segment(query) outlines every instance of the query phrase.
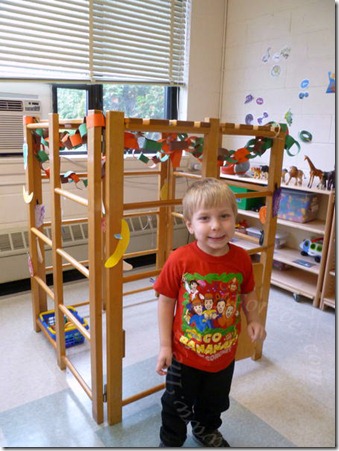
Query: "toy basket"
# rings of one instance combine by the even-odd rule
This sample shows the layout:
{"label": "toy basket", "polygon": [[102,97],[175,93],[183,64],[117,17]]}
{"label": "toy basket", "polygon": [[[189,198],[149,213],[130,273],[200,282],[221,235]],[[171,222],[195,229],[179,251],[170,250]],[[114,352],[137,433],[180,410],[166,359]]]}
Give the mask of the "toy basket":
{"label": "toy basket", "polygon": [[[66,348],[83,343],[85,339],[75,326],[71,322],[69,326],[69,324],[66,316],[64,316],[65,326],[65,344]],[[40,313],[39,318],[40,322],[47,331],[50,336],[53,340],[56,340],[56,333],[54,329],[55,323],[55,311],[53,310]],[[89,326],[86,320],[81,317],[75,309],[71,306],[67,306],[67,307],[80,323],[87,329],[89,329]]]}

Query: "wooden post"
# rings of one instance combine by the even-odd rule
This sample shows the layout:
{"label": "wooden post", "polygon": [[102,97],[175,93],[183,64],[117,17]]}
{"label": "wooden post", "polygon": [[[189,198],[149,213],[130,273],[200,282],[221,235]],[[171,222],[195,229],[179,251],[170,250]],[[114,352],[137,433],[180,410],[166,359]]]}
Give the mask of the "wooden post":
{"label": "wooden post", "polygon": [[[26,180],[26,189],[29,194],[33,193],[33,197],[28,206],[28,229],[30,256],[34,274],[40,278],[43,282],[46,282],[45,259],[45,254],[43,242],[39,242],[37,236],[32,232],[32,228],[36,226],[35,215],[35,205],[43,203],[41,171],[40,164],[35,154],[34,149],[33,129],[29,129],[26,123],[24,127],[24,138],[27,144],[27,157]],[[32,308],[33,312],[33,327],[36,332],[40,331],[37,322],[40,313],[47,310],[47,296],[45,291],[38,283],[33,276],[31,280]],[[38,246],[39,244],[42,257],[42,261],[39,261],[38,254]],[[40,231],[43,226],[39,227]]]}
{"label": "wooden post", "polygon": [[[166,213],[165,217],[166,225],[166,230],[165,235],[159,238],[164,241],[165,247],[165,261],[166,261],[173,249],[173,239],[174,227],[173,222],[174,220],[172,216],[172,211],[174,211],[174,206],[167,205],[166,209]],[[166,176],[167,182],[167,200],[175,199],[176,191],[176,180],[173,174],[174,170],[173,166],[171,161],[167,161],[167,178]]]}
{"label": "wooden post", "polygon": [[[157,247],[158,251],[156,255],[156,268],[160,270],[163,266],[168,256],[168,207],[160,206],[159,209],[159,214],[157,220]],[[161,173],[158,179],[159,180],[158,184],[159,200],[163,200],[168,199],[169,186],[168,182],[169,178],[169,167],[170,163],[168,159],[166,162],[161,163],[160,169]]]}
{"label": "wooden post", "polygon": [[218,152],[220,140],[220,124],[219,119],[213,118],[206,118],[205,121],[209,122],[210,126],[209,130],[204,139],[204,146],[202,164],[202,177],[210,177],[219,178],[219,167],[217,163]]}
{"label": "wooden post", "polygon": [[[101,204],[102,200],[101,193],[101,152],[102,126],[94,126],[87,129],[88,139],[88,211],[89,261],[89,300],[90,312],[91,358],[92,400],[92,413],[98,424],[103,423],[103,369],[102,358],[103,354],[102,347],[102,281],[103,265],[101,252],[102,248],[101,217]],[[94,110],[90,110],[88,115],[91,116],[102,112]]]}
{"label": "wooden post", "polygon": [[[121,422],[122,418],[122,361],[124,353],[123,344],[123,317],[122,312],[123,286],[122,259],[115,266],[106,269],[106,330],[107,352],[107,416],[108,424],[112,425]],[[106,214],[106,253],[104,257],[104,261],[112,255],[119,241],[113,236],[121,233],[123,213],[123,209],[124,139],[124,113],[109,111],[106,115],[106,152],[105,185],[105,197],[104,202]]]}
{"label": "wooden post", "polygon": [[[270,151],[268,189],[272,195],[266,197],[266,207],[267,211],[266,216],[266,223],[264,226],[264,238],[263,247],[266,247],[266,252],[261,252],[260,261],[263,265],[263,277],[260,304],[260,314],[263,324],[266,324],[267,313],[271,280],[273,262],[273,258],[277,221],[277,215],[273,216],[273,209],[274,197],[280,187],[281,179],[281,173],[283,162],[285,139],[285,132],[280,132],[278,136],[273,139],[273,144]],[[252,358],[255,360],[261,358],[262,354],[263,342],[255,345],[255,349]]]}
{"label": "wooden post", "polygon": [[52,243],[53,286],[54,290],[54,305],[56,325],[56,341],[57,361],[60,368],[65,370],[65,363],[64,361],[65,353],[64,313],[58,307],[63,304],[63,279],[62,258],[56,251],[62,247],[62,237],[61,233],[62,227],[61,204],[60,195],[56,193],[56,189],[61,188],[60,172],[59,139],[59,118],[58,114],[49,114],[49,139],[50,161],[50,176],[51,194],[52,216],[51,221]]}

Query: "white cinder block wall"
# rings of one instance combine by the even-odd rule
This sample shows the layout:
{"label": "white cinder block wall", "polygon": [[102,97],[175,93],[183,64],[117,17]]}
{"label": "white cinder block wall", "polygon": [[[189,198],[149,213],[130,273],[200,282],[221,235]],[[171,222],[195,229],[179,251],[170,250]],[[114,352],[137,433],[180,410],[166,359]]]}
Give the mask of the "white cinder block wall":
{"label": "white cinder block wall", "polygon": [[[335,162],[335,93],[326,93],[329,82],[328,72],[335,73],[335,0],[228,0],[226,32],[225,67],[223,82],[222,111],[222,121],[244,123],[247,114],[252,114],[255,125],[265,111],[268,115],[266,122],[273,121],[286,123],[285,114],[290,110],[292,114],[292,123],[289,129],[290,134],[300,142],[301,150],[297,156],[289,157],[285,151],[284,167],[295,165],[309,175],[309,167],[303,156],[308,155],[316,167],[325,171],[333,170]],[[228,139],[224,144],[228,149],[235,149],[247,143],[239,139]],[[311,143],[304,143],[299,138],[299,133],[302,129],[311,133],[313,138]],[[280,75],[272,76],[271,71],[276,64],[280,69]],[[289,56],[285,58],[279,54],[284,49],[289,49]],[[309,80],[309,85],[306,89],[301,88],[302,80]],[[245,103],[245,98],[251,94],[254,98],[253,102]],[[309,96],[300,99],[298,94],[306,92]],[[269,54],[265,63],[262,59],[269,48]],[[256,103],[257,97],[263,99],[261,106]],[[294,153],[298,150],[294,147],[290,150]],[[268,161],[265,154],[262,162]]]}

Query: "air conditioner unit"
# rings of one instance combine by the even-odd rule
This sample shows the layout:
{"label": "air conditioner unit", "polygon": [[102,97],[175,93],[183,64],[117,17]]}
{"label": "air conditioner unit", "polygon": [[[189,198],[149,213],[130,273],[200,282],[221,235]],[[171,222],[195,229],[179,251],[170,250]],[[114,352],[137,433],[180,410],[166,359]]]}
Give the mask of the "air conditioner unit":
{"label": "air conditioner unit", "polygon": [[22,149],[24,140],[23,127],[23,115],[39,116],[41,112],[41,102],[38,100],[34,100],[8,99],[0,98],[0,155],[5,155],[22,154]]}

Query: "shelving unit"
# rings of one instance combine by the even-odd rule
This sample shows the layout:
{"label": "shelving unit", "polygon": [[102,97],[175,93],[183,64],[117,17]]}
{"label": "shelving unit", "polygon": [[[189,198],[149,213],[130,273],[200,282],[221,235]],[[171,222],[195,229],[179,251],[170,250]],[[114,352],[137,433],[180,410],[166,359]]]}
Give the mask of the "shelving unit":
{"label": "shelving unit", "polygon": [[[328,252],[331,241],[330,235],[334,210],[334,205],[335,191],[330,191],[291,185],[287,186],[283,183],[282,188],[291,190],[314,193],[319,194],[319,210],[316,219],[306,223],[299,223],[278,218],[277,223],[277,231],[286,232],[288,233],[287,245],[279,249],[274,249],[273,257],[274,261],[283,265],[285,269],[272,268],[271,284],[279,287],[291,292],[297,301],[301,295],[312,299],[313,306],[319,307],[323,286],[325,290],[324,278]],[[321,262],[317,263],[312,257],[306,256],[302,256],[299,249],[300,242],[305,238],[323,237],[323,249]],[[242,182],[243,186],[254,189],[253,187],[268,184],[265,180],[254,179],[250,177],[242,176],[221,175],[221,177],[233,181]],[[257,212],[246,210],[239,210],[239,219],[246,219],[249,225],[261,229],[263,228],[259,220],[259,216]],[[246,241],[243,246],[247,249],[249,245]],[[243,245],[242,239],[239,244]],[[331,243],[330,247],[333,248]]]}
{"label": "shelving unit", "polygon": [[332,220],[331,232],[329,242],[329,249],[326,261],[324,276],[324,281],[320,304],[320,308],[323,309],[327,306],[335,308],[335,294],[336,270],[335,272],[336,264],[336,231],[336,227],[335,208],[334,210]]}

